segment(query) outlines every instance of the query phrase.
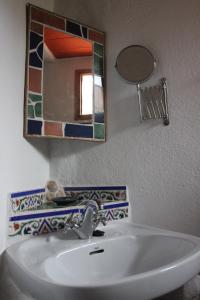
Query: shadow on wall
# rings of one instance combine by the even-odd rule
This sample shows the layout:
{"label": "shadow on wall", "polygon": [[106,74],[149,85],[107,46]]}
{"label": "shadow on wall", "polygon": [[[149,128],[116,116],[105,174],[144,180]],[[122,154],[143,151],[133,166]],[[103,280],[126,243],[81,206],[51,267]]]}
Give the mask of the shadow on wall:
{"label": "shadow on wall", "polygon": [[112,108],[112,112],[111,116],[112,122],[110,122],[110,125],[112,136],[121,134],[122,133],[128,129],[131,128],[133,129],[140,126],[144,123],[146,128],[145,131],[149,129],[159,125],[163,126],[162,122],[163,121],[158,119],[156,120],[146,120],[141,122],[140,116],[139,105],[138,99],[137,92],[134,91],[134,85],[133,87],[133,91],[132,96],[122,97],[115,103]]}
{"label": "shadow on wall", "polygon": [[139,105],[138,101],[137,96],[134,92],[134,86],[132,96],[128,95],[124,97],[125,96],[121,96],[115,103],[113,103],[111,111],[111,118],[112,122],[110,122],[110,125],[112,130],[112,134],[118,134],[122,132],[131,127],[138,127],[140,124]]}
{"label": "shadow on wall", "polygon": [[89,141],[73,140],[58,140],[54,139],[56,140],[49,140],[50,144],[50,148],[51,150],[54,149],[53,154],[54,158],[61,158],[68,157],[71,155],[75,155],[76,153],[80,153],[99,146],[105,143],[93,142]]}
{"label": "shadow on wall", "polygon": [[47,139],[30,138],[25,138],[26,141],[32,146],[39,151],[39,152],[44,158],[49,159],[50,155],[50,149],[49,144],[50,146],[50,141]]}

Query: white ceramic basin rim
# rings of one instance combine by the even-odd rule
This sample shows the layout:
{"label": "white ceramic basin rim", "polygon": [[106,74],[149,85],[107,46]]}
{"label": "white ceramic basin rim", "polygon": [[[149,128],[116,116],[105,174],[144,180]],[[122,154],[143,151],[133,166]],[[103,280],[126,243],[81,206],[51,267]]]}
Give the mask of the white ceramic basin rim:
{"label": "white ceramic basin rim", "polygon": [[153,275],[152,273],[162,272],[174,267],[174,262],[177,264],[182,262],[181,258],[186,257],[189,253],[191,254],[195,246],[193,242],[175,237],[156,235],[133,236],[122,236],[112,239],[105,239],[95,243],[89,242],[84,245],[60,252],[52,257],[46,259],[44,263],[44,268],[48,277],[52,279],[55,283],[72,286],[97,286],[113,284],[117,284],[126,280],[133,276],[135,280],[147,276]]}
{"label": "white ceramic basin rim", "polygon": [[140,225],[117,221],[103,228],[106,236],[93,238],[89,241],[75,239],[72,234],[67,236],[63,233],[56,233],[32,238],[16,244],[8,248],[4,256],[10,275],[18,288],[38,300],[63,300],[67,299],[74,300],[102,299],[107,300],[111,298],[118,300],[125,298],[129,300],[146,300],[156,298],[181,286],[200,271],[200,238],[183,234]]}

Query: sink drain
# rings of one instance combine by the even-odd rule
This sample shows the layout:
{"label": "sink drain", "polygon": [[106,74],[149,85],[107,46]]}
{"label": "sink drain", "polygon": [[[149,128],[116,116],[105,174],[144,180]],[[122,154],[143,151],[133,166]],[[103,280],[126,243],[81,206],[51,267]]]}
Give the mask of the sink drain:
{"label": "sink drain", "polygon": [[104,249],[100,249],[98,250],[92,251],[88,254],[90,255],[99,254],[104,252]]}

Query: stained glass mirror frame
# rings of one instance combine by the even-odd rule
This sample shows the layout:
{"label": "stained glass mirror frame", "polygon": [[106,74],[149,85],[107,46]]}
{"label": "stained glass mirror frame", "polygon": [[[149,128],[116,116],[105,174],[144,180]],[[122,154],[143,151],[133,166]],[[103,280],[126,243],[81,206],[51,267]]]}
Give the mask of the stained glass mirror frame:
{"label": "stained glass mirror frame", "polygon": [[[76,139],[102,142],[106,141],[105,107],[105,73],[104,69],[105,55],[105,33],[67,18],[48,11],[33,5],[29,4],[27,6],[27,46],[26,59],[25,82],[24,116],[24,136],[27,137],[53,138],[68,139]],[[94,84],[93,89],[93,119],[91,124],[74,123],[46,120],[43,117],[43,81],[44,59],[43,53],[44,37],[44,27],[48,27],[92,42],[93,46],[93,74]],[[98,111],[97,98],[98,90],[99,86],[95,84],[96,78],[101,81],[101,92],[103,95],[103,111]]]}

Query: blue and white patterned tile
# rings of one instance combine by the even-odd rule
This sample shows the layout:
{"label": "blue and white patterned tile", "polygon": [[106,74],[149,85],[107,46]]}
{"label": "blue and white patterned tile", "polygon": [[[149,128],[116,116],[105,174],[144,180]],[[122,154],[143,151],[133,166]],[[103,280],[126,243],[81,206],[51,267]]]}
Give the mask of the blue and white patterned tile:
{"label": "blue and white patterned tile", "polygon": [[[47,217],[32,218],[31,214],[29,217],[31,218],[23,220],[10,221],[9,228],[9,237],[14,237],[17,235],[25,236],[28,235],[38,235],[46,233],[55,232],[62,230],[63,230],[65,222],[66,224],[71,215],[71,213],[69,214],[65,214],[57,216]],[[74,217],[79,215],[78,214],[74,214]]]}
{"label": "blue and white patterned tile", "polygon": [[75,198],[79,200],[88,199],[98,200],[102,203],[101,204],[114,201],[127,201],[127,190],[126,186],[102,186],[98,187],[99,186],[95,187],[66,187],[65,190],[67,196],[70,197]]}
{"label": "blue and white patterned tile", "polygon": [[[14,237],[18,235],[24,236],[29,235],[38,235],[46,233],[55,232],[59,231],[64,229],[64,223],[65,225],[70,217],[71,219],[71,213],[67,214],[65,214],[58,216],[47,217],[39,218],[35,218],[31,215],[27,218],[23,220],[23,218],[17,218],[14,220],[11,219],[9,223],[9,237]],[[126,207],[122,207],[110,209],[105,209],[100,211],[100,214],[104,216],[108,222],[110,221],[114,221],[126,218],[128,217],[128,206]],[[80,217],[80,213],[75,213],[72,218],[78,218]]]}
{"label": "blue and white patterned tile", "polygon": [[110,204],[105,204],[100,212],[100,214],[104,216],[106,218],[107,222],[112,221],[118,220],[126,218],[128,218],[128,214],[129,204],[128,202],[116,202],[114,203]]}
{"label": "blue and white patterned tile", "polygon": [[[48,209],[44,207],[45,199],[45,189],[38,189],[29,191],[17,193],[13,193],[10,195],[11,209],[9,216],[9,237],[33,235],[58,231],[63,229],[64,225],[73,214],[73,218],[80,217],[84,209],[84,206],[72,206],[49,208]],[[69,187],[65,188],[66,195],[70,197],[76,197],[78,200],[89,199],[100,201],[101,207],[100,213],[104,215],[108,221],[116,220],[128,217],[128,207],[127,190],[126,186],[117,186],[113,187],[109,186],[107,187]]]}
{"label": "blue and white patterned tile", "polygon": [[45,200],[45,189],[34,189],[36,190],[32,190],[23,192],[11,193],[10,196],[11,211],[11,215],[18,213],[22,211],[26,211],[40,209],[42,206]]}
{"label": "blue and white patterned tile", "polygon": [[[126,186],[99,186],[95,187],[64,187],[67,198],[68,197],[82,201],[83,200],[88,200],[92,199],[94,200],[98,200],[100,204],[111,202],[120,201],[127,201],[127,190]],[[56,204],[52,202],[53,203],[46,202],[45,195],[45,188],[41,189],[32,190],[21,192],[11,193],[10,197],[11,207],[11,214],[17,214],[22,211],[39,210],[44,210],[48,209],[57,208]],[[68,205],[65,206],[68,207]]]}

